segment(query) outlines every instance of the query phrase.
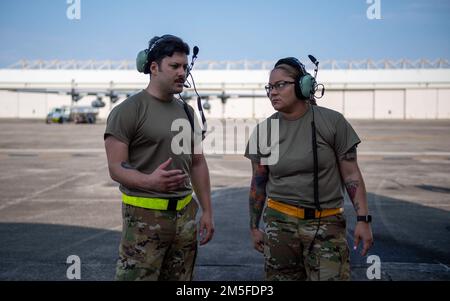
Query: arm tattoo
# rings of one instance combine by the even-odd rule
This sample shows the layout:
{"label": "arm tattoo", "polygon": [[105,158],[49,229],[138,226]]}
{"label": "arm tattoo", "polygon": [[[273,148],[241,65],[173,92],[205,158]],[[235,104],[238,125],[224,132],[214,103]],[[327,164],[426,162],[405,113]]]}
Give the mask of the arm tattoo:
{"label": "arm tattoo", "polygon": [[348,193],[352,202],[353,202],[359,185],[359,181],[355,180],[350,180],[346,182],[345,181],[345,186]]}
{"label": "arm tattoo", "polygon": [[356,145],[354,145],[345,153],[341,159],[341,160],[352,161],[356,161],[357,157]]}
{"label": "arm tattoo", "polygon": [[357,200],[355,200],[356,193],[359,186],[359,181],[355,180],[350,180],[344,183],[348,194],[353,204],[356,211],[357,212],[358,212],[360,208],[359,204]]}
{"label": "arm tattoo", "polygon": [[[355,199],[357,191],[359,187],[360,183],[358,180],[352,180],[350,179],[344,183],[349,196],[353,204],[355,210],[357,213],[360,209],[360,205],[359,202]],[[354,145],[341,157],[341,161],[345,161],[349,162],[356,163],[357,157],[356,145]]]}
{"label": "arm tattoo", "polygon": [[268,167],[264,166],[257,163],[253,163],[253,175],[250,190],[249,202],[250,210],[250,228],[258,228],[264,205],[266,197],[266,185],[268,178]]}
{"label": "arm tattoo", "polygon": [[359,202],[355,200],[354,204],[354,208],[357,214],[359,212],[360,208]]}

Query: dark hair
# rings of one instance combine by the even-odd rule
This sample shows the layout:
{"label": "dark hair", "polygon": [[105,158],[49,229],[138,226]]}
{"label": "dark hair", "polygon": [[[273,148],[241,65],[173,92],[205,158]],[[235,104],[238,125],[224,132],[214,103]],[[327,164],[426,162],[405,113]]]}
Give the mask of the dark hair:
{"label": "dark hair", "polygon": [[159,67],[162,60],[166,57],[171,57],[175,52],[179,52],[188,55],[190,54],[190,49],[189,45],[180,38],[176,36],[170,35],[164,35],[160,37],[156,36],[152,38],[149,42],[148,62],[147,66],[148,70],[145,70],[150,74],[150,66],[153,61],[157,63]]}
{"label": "dark hair", "polygon": [[278,69],[285,71],[288,75],[288,76],[292,77],[297,82],[302,74],[300,74],[300,70],[291,66],[287,64],[281,64],[276,66],[275,66],[272,71]]}

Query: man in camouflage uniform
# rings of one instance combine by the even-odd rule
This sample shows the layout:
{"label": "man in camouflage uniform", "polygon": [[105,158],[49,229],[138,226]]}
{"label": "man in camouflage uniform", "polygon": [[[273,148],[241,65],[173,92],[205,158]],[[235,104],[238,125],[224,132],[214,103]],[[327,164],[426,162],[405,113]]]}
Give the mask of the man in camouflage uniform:
{"label": "man in camouflage uniform", "polygon": [[[109,115],[104,137],[110,175],[112,179],[120,183],[122,198],[123,229],[116,272],[116,280],[192,280],[197,250],[197,233],[196,216],[198,205],[192,194],[194,189],[203,211],[200,220],[200,245],[205,244],[212,238],[214,230],[212,216],[209,174],[207,164],[201,149],[201,137],[198,123],[192,108],[182,101],[174,98],[174,94],[182,93],[188,70],[188,62],[189,46],[179,38],[171,35],[165,35],[161,37],[154,37],[149,43],[149,48],[138,54],[137,65],[138,71],[151,75],[147,88],[130,97],[114,108]],[[181,143],[171,143],[182,135]],[[172,128],[179,128],[181,124],[181,132],[173,131]]]}
{"label": "man in camouflage uniform", "polygon": [[[186,281],[191,280],[197,251],[196,239],[197,229],[195,218],[198,208],[197,203],[193,201],[180,211],[166,211],[150,210],[124,204],[123,210],[124,230],[119,252],[121,259],[118,264],[116,276],[117,280],[179,280]],[[178,233],[174,238],[173,233]]]}

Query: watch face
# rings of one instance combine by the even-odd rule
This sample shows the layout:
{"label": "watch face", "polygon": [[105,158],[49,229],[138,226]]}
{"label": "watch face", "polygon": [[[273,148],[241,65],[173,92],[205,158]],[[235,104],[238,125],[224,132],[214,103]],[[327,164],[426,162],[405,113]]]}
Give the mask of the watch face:
{"label": "watch face", "polygon": [[372,221],[372,216],[370,215],[366,215],[368,216],[357,216],[357,221],[361,221],[369,223]]}

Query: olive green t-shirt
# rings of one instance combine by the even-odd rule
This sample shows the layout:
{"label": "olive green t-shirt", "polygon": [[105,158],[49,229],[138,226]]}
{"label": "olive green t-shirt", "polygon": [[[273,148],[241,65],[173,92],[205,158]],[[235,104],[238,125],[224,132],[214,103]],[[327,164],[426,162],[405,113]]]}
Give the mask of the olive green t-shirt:
{"label": "olive green t-shirt", "polygon": [[[174,98],[169,102],[160,100],[149,94],[145,89],[138,93],[129,97],[112,110],[108,117],[104,138],[110,135],[128,145],[129,157],[129,164],[134,168],[143,173],[150,174],[161,164],[172,157],[172,162],[166,170],[179,169],[190,176],[192,161],[192,144],[194,140],[189,121],[181,101]],[[149,190],[144,191],[133,189],[120,185],[119,189],[124,193],[131,196],[168,198],[166,197],[183,197],[193,192],[189,178],[180,190],[165,193]],[[171,146],[173,138],[182,131],[176,125],[172,131],[174,120],[181,120],[188,125],[192,138],[189,152],[178,154],[174,154]],[[194,121],[196,132],[198,134],[199,125],[193,109],[188,106]],[[176,140],[178,145],[184,145],[180,140]],[[174,152],[181,152],[179,148]]]}
{"label": "olive green t-shirt", "polygon": [[[261,163],[262,154],[266,154],[275,147],[267,143],[265,139],[257,140],[257,136],[266,137],[270,131],[273,136],[275,131],[271,131],[270,120],[279,120],[278,161],[267,164],[269,174],[266,191],[268,197],[291,205],[314,208],[313,167],[312,128],[311,130],[312,112],[310,107],[303,116],[296,120],[290,121],[283,118],[281,114],[277,112],[258,125],[253,132],[247,145],[245,156],[254,162]],[[349,149],[361,142],[353,128],[340,113],[323,107],[314,106],[314,112],[318,150],[318,156],[319,200],[322,208],[338,208],[343,206],[343,188],[337,158],[341,158]],[[255,143],[259,141],[258,152],[250,153],[249,142]],[[266,133],[258,134],[264,123],[268,124]],[[264,149],[264,145],[269,145],[269,148]]]}

